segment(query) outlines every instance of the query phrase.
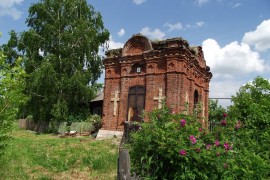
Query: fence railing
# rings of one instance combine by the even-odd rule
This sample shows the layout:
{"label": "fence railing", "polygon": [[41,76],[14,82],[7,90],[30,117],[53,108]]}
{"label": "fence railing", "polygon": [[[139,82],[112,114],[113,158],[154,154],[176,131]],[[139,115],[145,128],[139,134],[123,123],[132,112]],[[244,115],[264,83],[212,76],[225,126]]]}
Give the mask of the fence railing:
{"label": "fence railing", "polygon": [[215,130],[219,125],[220,127],[220,123],[218,122],[209,121],[208,126],[209,131],[212,131]]}

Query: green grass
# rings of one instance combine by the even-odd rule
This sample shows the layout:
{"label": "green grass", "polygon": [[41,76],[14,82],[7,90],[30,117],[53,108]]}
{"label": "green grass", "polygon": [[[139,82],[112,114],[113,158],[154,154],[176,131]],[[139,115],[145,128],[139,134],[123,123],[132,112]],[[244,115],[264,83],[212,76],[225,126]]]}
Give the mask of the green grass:
{"label": "green grass", "polygon": [[13,140],[11,140],[5,156],[0,158],[0,180],[5,179],[21,179],[19,180],[28,179],[38,179],[42,180],[57,179],[78,179],[82,180],[95,179],[103,179],[105,180],[116,179],[117,163],[117,158],[118,148],[114,140],[103,140],[97,141],[89,137],[61,138],[57,136],[47,134],[43,135],[37,135],[30,131],[16,129],[12,134]]}

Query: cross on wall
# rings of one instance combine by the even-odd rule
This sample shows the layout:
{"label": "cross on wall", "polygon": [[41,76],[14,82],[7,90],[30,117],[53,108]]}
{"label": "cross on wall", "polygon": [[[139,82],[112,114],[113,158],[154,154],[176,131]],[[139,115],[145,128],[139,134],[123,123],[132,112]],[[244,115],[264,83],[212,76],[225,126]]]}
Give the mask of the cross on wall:
{"label": "cross on wall", "polygon": [[114,94],[114,96],[115,97],[111,98],[111,102],[112,101],[114,105],[113,106],[113,115],[116,116],[117,108],[117,102],[120,100],[118,96],[119,92],[117,89]]}
{"label": "cross on wall", "polygon": [[162,107],[162,100],[166,98],[163,96],[162,95],[162,88],[159,89],[159,93],[158,97],[153,97],[155,98],[153,99],[158,101],[158,109],[161,109]]}

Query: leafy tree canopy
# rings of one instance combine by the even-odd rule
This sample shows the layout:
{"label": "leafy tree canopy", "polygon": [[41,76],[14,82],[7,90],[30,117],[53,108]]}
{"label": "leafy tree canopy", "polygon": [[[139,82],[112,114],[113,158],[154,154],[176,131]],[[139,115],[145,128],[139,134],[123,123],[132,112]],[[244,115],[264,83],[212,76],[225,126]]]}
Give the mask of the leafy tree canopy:
{"label": "leafy tree canopy", "polygon": [[16,63],[12,66],[7,62],[7,58],[0,50],[0,157],[7,144],[7,140],[9,139],[8,132],[10,132],[12,126],[12,122],[15,120],[18,109],[26,100],[26,98],[23,93],[22,93],[25,87],[25,78],[26,74],[21,64],[22,60],[20,59],[16,60]]}
{"label": "leafy tree canopy", "polygon": [[218,105],[218,100],[211,100],[210,98],[209,103],[209,120],[212,122],[216,122],[214,123],[220,122],[220,121],[223,117],[223,115],[226,111],[227,110],[220,105]]}
{"label": "leafy tree canopy", "polygon": [[10,34],[10,38],[7,44],[5,44],[1,46],[0,47],[1,48],[3,52],[6,57],[5,58],[6,63],[10,64],[11,66],[15,65],[16,61],[20,55],[17,49],[18,43],[18,37],[17,33],[13,30],[8,34]]}
{"label": "leafy tree canopy", "polygon": [[21,33],[18,48],[25,55],[25,67],[28,74],[26,93],[30,96],[27,108],[28,112],[33,114],[35,120],[48,120],[53,119],[58,120],[62,120],[70,114],[74,114],[83,113],[81,105],[89,102],[94,96],[99,87],[95,81],[100,77],[102,65],[101,57],[98,54],[100,46],[104,46],[109,38],[109,32],[104,27],[100,13],[95,11],[91,5],[88,5],[86,0],[75,0],[71,1],[63,0],[41,0],[37,3],[32,5],[29,9],[29,15],[26,22],[30,30]]}
{"label": "leafy tree canopy", "polygon": [[245,122],[245,125],[252,129],[264,130],[268,128],[269,128],[270,124],[270,84],[269,80],[265,79],[261,77],[256,77],[253,82],[247,84],[241,87],[239,91],[236,95],[232,97],[233,104],[230,108],[230,113],[243,122]]}
{"label": "leafy tree canopy", "polygon": [[[233,105],[229,108],[229,113],[231,117],[240,121],[243,122],[243,126],[246,127],[246,134],[243,139],[244,144],[262,157],[268,160],[268,164],[270,165],[270,153],[269,149],[270,139],[270,86],[270,81],[261,77],[256,77],[254,81],[243,86],[240,89],[236,96],[232,97]],[[250,138],[253,141],[249,141]]]}

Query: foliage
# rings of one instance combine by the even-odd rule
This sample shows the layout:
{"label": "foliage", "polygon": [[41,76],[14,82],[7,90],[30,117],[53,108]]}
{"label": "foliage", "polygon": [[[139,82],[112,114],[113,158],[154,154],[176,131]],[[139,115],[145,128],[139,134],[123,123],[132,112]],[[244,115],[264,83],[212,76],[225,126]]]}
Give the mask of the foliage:
{"label": "foliage", "polygon": [[105,44],[109,38],[109,34],[108,30],[104,28],[102,18],[99,12],[96,12],[92,6],[87,4],[87,0],[76,0],[72,1],[60,0],[41,0],[37,3],[33,4],[29,9],[29,15],[26,22],[30,30],[21,33],[19,38],[18,49],[24,55],[25,61],[25,69],[29,76],[27,80],[27,85],[26,92],[30,99],[27,105],[27,113],[33,115],[36,121],[43,120],[48,121],[52,119],[59,121],[66,121],[67,116],[71,115],[75,116],[80,113],[84,113],[85,106],[95,95],[101,86],[96,84],[96,80],[100,77],[102,67],[101,58],[98,54],[100,47]]}
{"label": "foliage", "polygon": [[7,144],[7,139],[8,141],[9,137],[7,133],[11,131],[11,127],[12,123],[16,117],[16,115],[18,111],[19,106],[24,103],[26,99],[22,92],[25,86],[25,80],[24,82],[25,74],[25,73],[22,66],[21,65],[21,59],[18,59],[15,64],[11,66],[10,64],[6,62],[6,57],[2,54],[4,53],[0,51],[0,157]]}
{"label": "foliage", "polygon": [[115,179],[117,168],[117,145],[114,144],[112,140],[104,140],[96,141],[88,137],[68,138],[59,138],[58,136],[48,135],[37,135],[31,131],[17,130],[12,133],[14,139],[11,143],[5,156],[1,158],[0,169],[0,179],[18,179],[22,180],[35,179],[98,179],[111,180]]}
{"label": "foliage", "polygon": [[[254,81],[243,86],[240,89],[236,96],[232,97],[233,104],[229,110],[230,115],[236,119],[240,120],[247,129],[247,136],[243,137],[246,146],[252,148],[253,152],[268,160],[269,165],[270,163],[270,146],[269,148],[270,140],[270,84],[269,80],[265,79],[261,77],[256,77]],[[249,143],[251,140],[252,144]]]}
{"label": "foliage", "polygon": [[270,118],[269,120],[270,114],[270,83],[268,80],[261,77],[257,77],[252,83],[249,83],[244,86],[242,86],[237,94],[237,95],[232,97],[233,104],[234,105],[230,107],[230,113],[246,124],[244,125],[251,129],[264,130],[269,128],[270,122]]}
{"label": "foliage", "polygon": [[88,122],[92,124],[92,131],[97,132],[102,126],[102,120],[100,116],[95,114],[96,115],[92,115],[87,118],[86,122]]}
{"label": "foliage", "polygon": [[129,145],[133,171],[137,174],[146,179],[262,179],[269,176],[268,170],[269,166],[261,157],[254,154],[242,144],[242,136],[245,136],[245,130],[238,121],[229,119],[225,113],[218,127],[212,132],[207,132],[207,130],[202,128],[196,117],[182,114],[172,114],[169,109],[165,107],[164,109],[152,111],[149,115],[150,121],[142,124],[140,130],[132,135],[131,141]]}
{"label": "foliage", "polygon": [[221,121],[219,120],[223,118],[223,114],[227,112],[226,111],[221,105],[218,105],[218,100],[211,100],[210,98],[209,103],[209,121],[212,122],[216,122],[214,123]]}
{"label": "foliage", "polygon": [[6,63],[11,65],[11,66],[15,65],[16,61],[20,56],[20,55],[17,49],[18,43],[18,34],[13,30],[9,32],[10,36],[10,38],[8,42],[8,43],[1,46],[0,47],[2,50],[5,56],[6,56],[5,61]]}

